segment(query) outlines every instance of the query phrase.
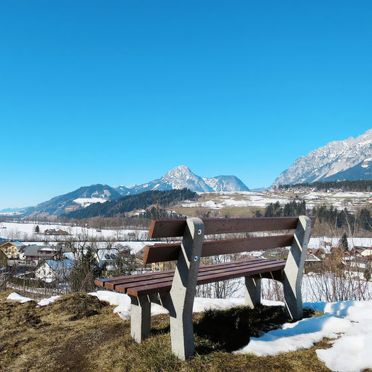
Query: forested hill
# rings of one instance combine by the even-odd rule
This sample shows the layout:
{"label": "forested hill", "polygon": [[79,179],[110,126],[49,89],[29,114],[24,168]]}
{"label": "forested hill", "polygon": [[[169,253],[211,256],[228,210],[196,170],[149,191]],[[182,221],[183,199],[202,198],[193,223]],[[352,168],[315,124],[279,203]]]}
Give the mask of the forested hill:
{"label": "forested hill", "polygon": [[126,196],[117,200],[109,201],[105,203],[99,203],[93,204],[83,209],[78,210],[65,214],[63,217],[81,219],[95,217],[111,217],[124,214],[124,213],[140,209],[145,209],[153,205],[156,205],[160,207],[165,207],[184,200],[194,200],[197,198],[197,194],[187,189],[183,189],[179,190],[159,191],[150,191],[139,194]]}

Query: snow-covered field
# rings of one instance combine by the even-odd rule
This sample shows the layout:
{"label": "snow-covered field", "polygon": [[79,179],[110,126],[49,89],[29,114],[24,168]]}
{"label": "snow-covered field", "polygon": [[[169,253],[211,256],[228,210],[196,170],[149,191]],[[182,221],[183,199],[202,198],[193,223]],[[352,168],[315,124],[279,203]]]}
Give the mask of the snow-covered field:
{"label": "snow-covered field", "polygon": [[[247,345],[234,353],[252,353],[259,356],[275,355],[282,353],[311,347],[316,343],[325,338],[330,339],[329,343],[330,347],[326,349],[318,349],[316,353],[319,359],[325,363],[328,368],[334,371],[361,371],[372,367],[372,354],[371,350],[372,340],[372,301],[344,301],[331,303],[319,302],[305,303],[303,306],[325,314],[315,317],[304,319],[294,323],[286,323],[279,329],[268,332],[257,338],[252,337]],[[101,301],[105,301],[116,307],[112,310],[123,319],[130,319],[130,299],[127,295],[106,291],[99,291],[90,293]],[[215,299],[195,298],[194,307],[194,312],[202,312],[208,309],[226,309],[244,304],[244,298],[230,299]],[[32,300],[12,292],[7,299],[24,303]],[[43,307],[59,299],[58,295],[51,298],[39,301],[38,305]],[[152,305],[152,315],[167,313],[165,309],[157,305]],[[266,305],[283,305],[279,302],[262,301]]]}
{"label": "snow-covered field", "polygon": [[201,194],[200,200],[196,201],[186,201],[182,203],[182,207],[193,207],[213,209],[220,209],[226,207],[264,207],[271,203],[279,202],[281,204],[289,203],[290,199],[281,196],[277,196],[267,192],[221,192],[219,193],[209,193]]}
{"label": "snow-covered field", "polygon": [[[311,237],[308,246],[308,248],[324,248],[327,252],[331,247],[335,247],[339,243],[340,237]],[[350,237],[352,238],[348,238],[348,243],[349,249],[353,248],[354,246],[361,247],[372,247],[372,238]]]}
{"label": "snow-covered field", "polygon": [[367,205],[372,205],[372,197],[370,192],[329,192],[297,190],[295,193],[293,190],[264,190],[266,191],[255,192],[251,191],[245,192],[231,192],[209,193],[201,193],[199,201],[186,201],[181,204],[182,207],[189,208],[197,208],[220,209],[228,207],[256,207],[265,208],[268,204],[278,202],[282,205],[296,198],[299,200],[305,200],[308,208],[312,208],[318,205],[332,205],[338,208],[342,208],[346,207],[351,210],[358,206]]}
{"label": "snow-covered field", "polygon": [[[0,222],[0,237],[11,239],[17,239],[24,240],[28,239],[29,242],[33,241],[32,238],[37,238],[37,240],[55,240],[55,236],[51,235],[44,235],[43,232],[48,229],[61,229],[69,233],[69,237],[92,237],[100,239],[112,239],[124,241],[131,240],[127,237],[134,237],[139,240],[147,240],[147,230],[121,229],[105,229],[99,230],[91,228],[76,226],[71,226],[59,224],[50,224],[7,222]],[[340,237],[335,237],[333,238],[324,236],[326,237],[311,237],[309,244],[309,248],[317,248],[337,245]],[[372,238],[366,238],[355,237],[347,239],[350,248],[355,246],[372,247]],[[37,224],[40,229],[40,234],[35,234],[35,228]],[[65,236],[58,236],[58,239],[63,239]]]}
{"label": "snow-covered field", "polygon": [[[41,238],[44,240],[55,240],[55,236],[51,235],[44,235],[44,231],[50,229],[61,229],[69,233],[68,237],[93,237],[99,239],[105,239],[128,240],[128,236],[133,236],[140,240],[147,238],[147,230],[121,229],[104,229],[100,230],[92,228],[59,224],[28,223],[10,222],[0,222],[0,237],[11,239],[29,240],[33,237]],[[37,224],[40,230],[40,234],[35,234],[35,228]],[[57,239],[64,240],[64,235],[59,235]]]}

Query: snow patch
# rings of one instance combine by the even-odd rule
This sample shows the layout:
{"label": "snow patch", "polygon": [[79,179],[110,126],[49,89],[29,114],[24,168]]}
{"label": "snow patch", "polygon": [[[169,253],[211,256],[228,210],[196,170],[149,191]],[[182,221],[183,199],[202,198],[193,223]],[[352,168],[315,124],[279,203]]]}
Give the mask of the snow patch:
{"label": "snow patch", "polygon": [[309,318],[293,323],[284,324],[282,329],[274,330],[266,333],[260,337],[250,339],[250,343],[235,353],[252,353],[259,356],[273,355],[310,347],[324,338],[336,339],[328,349],[320,349],[316,351],[318,358],[325,363],[329,369],[339,371],[359,371],[372,367],[372,355],[371,351],[372,339],[372,301],[361,302],[355,301],[340,301],[342,302],[328,303],[322,302],[305,304],[304,307],[309,307],[315,310],[324,312],[324,316]]}
{"label": "snow patch", "polygon": [[[17,294],[19,293],[13,292],[7,297],[7,300],[23,303],[34,301],[33,299]],[[46,306],[52,303],[53,303],[61,297],[57,295],[58,296],[53,296],[49,298],[45,298],[41,300],[36,304],[41,307]]]}

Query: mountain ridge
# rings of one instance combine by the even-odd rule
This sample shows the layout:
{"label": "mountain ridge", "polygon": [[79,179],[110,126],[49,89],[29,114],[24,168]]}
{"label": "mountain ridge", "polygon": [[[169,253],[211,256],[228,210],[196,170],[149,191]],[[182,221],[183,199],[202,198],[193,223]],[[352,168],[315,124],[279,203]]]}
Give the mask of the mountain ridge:
{"label": "mountain ridge", "polygon": [[250,190],[237,176],[220,176],[209,178],[203,178],[195,174],[186,165],[181,165],[171,169],[162,177],[148,182],[144,184],[136,185],[129,187],[121,185],[115,188],[108,185],[98,184],[81,187],[71,192],[57,196],[49,200],[27,209],[25,213],[28,216],[47,216],[54,215],[58,216],[86,208],[93,204],[102,203],[119,199],[126,196],[135,195],[150,191],[164,191],[188,189],[193,192],[246,191]]}
{"label": "mountain ridge", "polygon": [[327,144],[312,151],[306,155],[295,160],[293,164],[280,174],[274,181],[273,186],[288,184],[310,183],[318,181],[328,181],[359,180],[372,179],[372,129],[369,130],[357,137],[350,137],[344,140],[336,141],[332,141]]}
{"label": "mountain ridge", "polygon": [[161,191],[176,189],[181,189],[186,188],[197,193],[206,192],[237,191],[249,191],[249,188],[237,177],[232,175],[224,176],[219,176],[208,178],[199,176],[192,172],[190,168],[185,165],[180,165],[171,169],[161,177],[143,184],[135,185],[131,187],[121,186],[115,189],[124,196],[154,190],[163,190]]}

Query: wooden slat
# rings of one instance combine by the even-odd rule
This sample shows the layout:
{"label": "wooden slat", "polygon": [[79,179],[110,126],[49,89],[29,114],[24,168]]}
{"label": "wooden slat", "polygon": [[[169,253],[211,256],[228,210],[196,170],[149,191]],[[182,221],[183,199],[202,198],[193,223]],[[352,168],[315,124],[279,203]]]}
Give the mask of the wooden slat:
{"label": "wooden slat", "polygon": [[[228,267],[224,264],[217,265],[220,267],[215,267],[211,270],[205,271],[200,271],[198,274],[198,281],[209,279],[217,276],[220,278],[229,277],[232,273],[239,272],[249,272],[256,268],[262,267],[266,267],[269,265],[275,265],[279,264],[284,267],[285,262],[276,260],[254,260],[250,261],[241,262],[237,265]],[[134,288],[151,287],[153,288],[158,287],[162,287],[168,283],[170,287],[173,280],[173,276],[171,277],[166,277],[158,279],[146,280],[141,281],[143,282],[132,283],[128,283],[122,284],[115,286],[115,291],[122,293],[126,293],[129,289]]]}
{"label": "wooden slat", "polygon": [[[295,229],[298,222],[298,217],[263,217],[261,218],[223,218],[203,219],[206,235],[213,234],[235,233],[269,231]],[[150,238],[179,237],[183,236],[184,231],[186,227],[186,220],[179,220],[163,219],[161,220],[154,220],[150,223],[149,233]]]}
{"label": "wooden slat", "polygon": [[[115,290],[117,285],[127,285],[133,283],[137,283],[143,281],[149,281],[156,280],[167,277],[173,278],[174,274],[174,270],[165,270],[167,271],[152,272],[150,273],[138,274],[127,276],[119,276],[111,278],[99,279],[95,281],[96,285],[104,288],[110,290]],[[261,259],[250,259],[252,260],[236,261],[220,264],[204,265],[200,265],[199,272],[213,271],[214,269],[224,267],[224,268],[235,267],[248,263],[264,261],[268,261]]]}
{"label": "wooden slat", "polygon": [[[279,271],[283,269],[285,265],[285,261],[279,261],[275,263],[271,263],[262,266],[252,267],[248,269],[244,268],[226,273],[206,275],[198,278],[197,285],[205,284],[218,281],[238,278],[244,276],[251,276],[256,275],[261,273],[274,272]],[[162,283],[150,285],[145,285],[141,287],[129,288],[127,292],[129,295],[134,296],[146,295],[154,293],[158,293],[168,292],[172,288],[170,283],[166,282]]]}
{"label": "wooden slat", "polygon": [[215,274],[206,275],[197,280],[197,284],[199,285],[222,280],[227,280],[241,277],[248,275],[246,274],[252,275],[260,273],[264,273],[272,271],[282,270],[285,265],[285,261],[276,261],[278,262],[263,264],[248,268],[250,269],[246,271],[244,267],[238,270],[231,271],[227,273]]}
{"label": "wooden slat", "polygon": [[289,230],[297,228],[298,218],[296,217],[280,217],[272,218],[265,217],[261,218],[231,218],[209,219],[205,220],[205,235],[212,234],[238,233],[249,232],[273,231],[282,230]]}
{"label": "wooden slat", "polygon": [[174,270],[168,270],[164,271],[154,272],[154,271],[137,274],[121,276],[117,276],[109,278],[99,278],[95,280],[95,282],[97,286],[106,287],[108,283],[125,282],[134,280],[139,277],[150,277],[158,274],[159,273],[168,273],[173,274]]}
{"label": "wooden slat", "polygon": [[[166,274],[173,277],[174,273],[174,270],[165,270],[161,271],[153,272],[153,271],[145,273],[121,276],[117,276],[109,278],[97,278],[95,281],[95,285],[100,287],[104,287],[108,289],[113,290],[115,285],[138,281],[145,279],[151,279]],[[247,259],[230,262],[221,264],[221,263],[216,264],[204,265],[200,265],[199,272],[211,270],[224,264],[227,267],[231,266],[235,266],[248,261],[258,261],[263,259],[252,258],[248,256]]]}
{"label": "wooden slat", "polygon": [[135,284],[142,281],[146,281],[157,280],[161,278],[172,278],[174,274],[174,270],[171,270],[167,271],[159,272],[157,273],[153,273],[153,275],[132,275],[130,279],[120,279],[112,280],[108,282],[105,283],[104,286],[106,289],[113,290],[115,289],[117,285],[120,285],[124,283],[127,284],[135,283]]}
{"label": "wooden slat", "polygon": [[[202,276],[216,273],[229,272],[239,269],[243,268],[243,267],[247,268],[260,265],[266,265],[270,262],[279,262],[276,260],[255,259],[257,260],[241,261],[232,263],[212,265],[204,266],[199,270],[198,277],[202,277]],[[141,278],[136,282],[117,283],[114,287],[114,290],[125,294],[126,289],[131,288],[162,283],[168,282],[172,283],[174,274],[174,271],[172,275],[157,277],[153,277],[149,279]]]}
{"label": "wooden slat", "polygon": [[[251,251],[256,250],[264,250],[288,246],[292,244],[293,234],[286,234],[284,235],[277,235],[261,237],[253,237],[238,239],[232,239],[208,241],[203,242],[202,257],[225,254],[231,254]],[[181,250],[181,243],[170,243],[168,244],[157,244],[150,246],[145,246],[144,251],[144,264],[177,260]]]}
{"label": "wooden slat", "polygon": [[149,231],[149,237],[152,238],[175,237],[183,236],[184,230],[186,226],[186,220],[184,219],[179,220],[169,219],[164,219],[160,220],[152,220],[150,224]]}

